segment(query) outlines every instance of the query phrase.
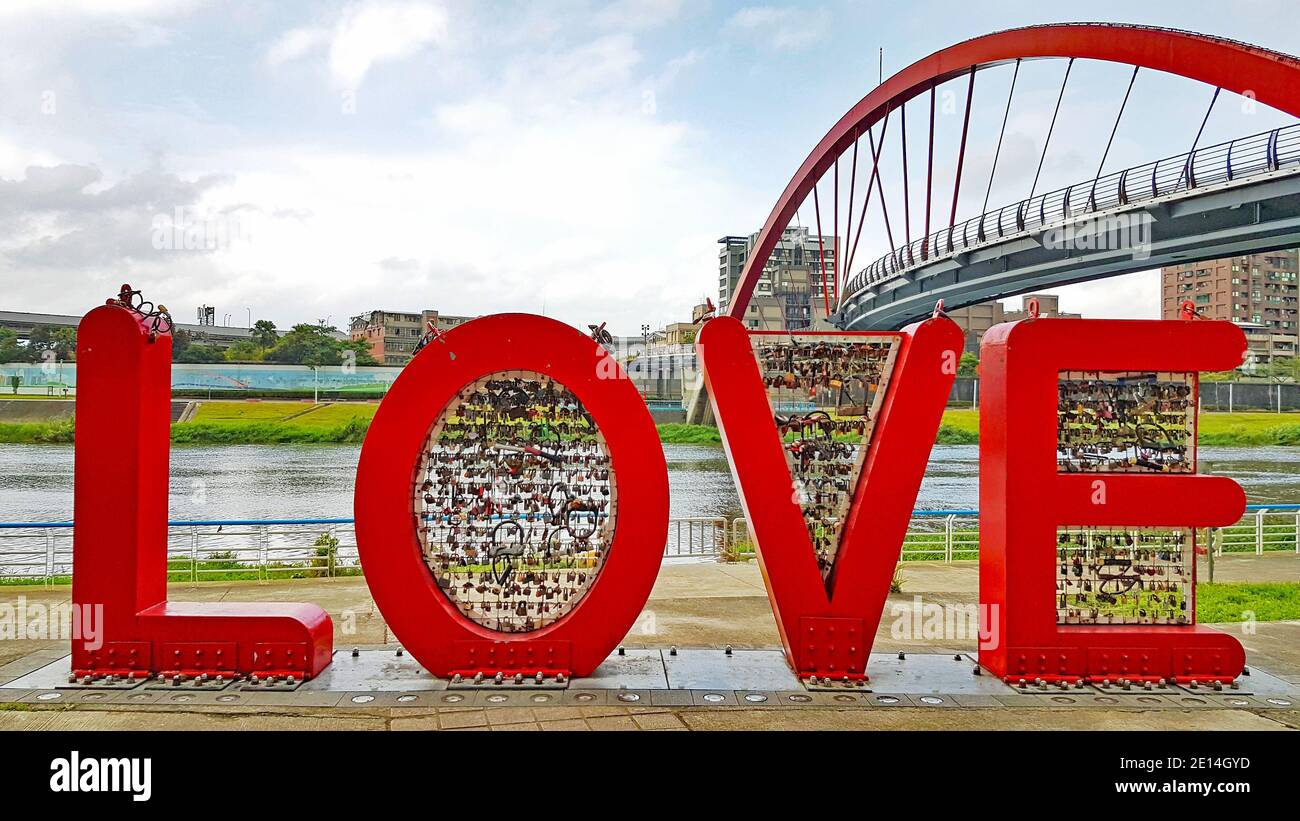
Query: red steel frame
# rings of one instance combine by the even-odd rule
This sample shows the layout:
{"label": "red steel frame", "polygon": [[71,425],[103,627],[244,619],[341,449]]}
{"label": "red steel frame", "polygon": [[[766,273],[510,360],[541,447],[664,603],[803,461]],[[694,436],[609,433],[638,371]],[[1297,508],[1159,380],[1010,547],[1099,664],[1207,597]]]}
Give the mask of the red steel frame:
{"label": "red steel frame", "polygon": [[333,632],[331,618],[315,604],[277,603],[179,603],[167,601],[166,579],[172,338],[169,332],[155,333],[141,315],[112,301],[88,313],[78,327],[74,498],[74,567],[72,599],[81,624],[100,623],[96,636],[82,634],[72,640],[72,669],[79,676],[210,675],[315,676],[331,661]]}
{"label": "red steel frame", "polygon": [[[606,349],[575,329],[549,318],[523,314],[502,314],[480,318],[442,333],[407,364],[380,406],[363,444],[356,478],[355,513],[358,546],[370,591],[393,633],[426,669],[438,676],[506,673],[582,676],[590,674],[628,633],[649,595],[658,572],[667,535],[668,489],[666,462],[653,421],[636,388]],[[416,528],[414,483],[429,432],[446,407],[466,385],[485,375],[506,370],[532,370],[565,384],[586,407],[605,438],[618,491],[618,518],[607,558],[593,586],[568,614],[549,626],[529,633],[500,633],[481,626],[463,615],[438,587],[423,558]]]}
{"label": "red steel frame", "polygon": [[1300,61],[1288,55],[1234,41],[1189,32],[1140,26],[1074,23],[1012,29],[982,36],[945,48],[908,66],[875,88],[841,118],[811,152],[782,193],[763,228],[728,304],[727,315],[742,318],[754,289],[780,236],[817,182],[858,138],[892,110],[901,110],[904,102],[970,70],[1019,59],[1072,58],[1108,61],[1166,72],[1238,93],[1250,92],[1258,102],[1300,117]]}
{"label": "red steel frame", "polygon": [[1061,371],[1143,371],[1188,372],[1231,370],[1241,364],[1247,345],[1242,331],[1230,322],[1172,320],[1154,321],[1054,319],[1032,319],[994,326],[984,336],[981,349],[980,447],[980,590],[983,640],[978,658],[993,673],[1008,680],[1097,681],[1106,679],[1231,681],[1243,670],[1244,650],[1233,636],[1207,627],[1147,625],[1057,625],[1054,596],[1057,526],[1225,527],[1241,519],[1247,502],[1240,486],[1229,478],[1186,474],[1058,473],[1056,461],[1058,382]]}
{"label": "red steel frame", "polygon": [[[791,492],[792,478],[746,328],[735,318],[723,317],[706,322],[697,344],[707,388],[751,532],[787,658],[793,670],[802,677],[865,678],[867,662],[926,464],[955,376],[963,342],[962,330],[947,317],[935,317],[893,333],[834,332],[846,338],[888,335],[899,337],[894,367],[875,422],[868,454],[850,507],[829,588],[822,580],[800,505]],[[798,333],[779,332],[782,337],[798,337]]]}

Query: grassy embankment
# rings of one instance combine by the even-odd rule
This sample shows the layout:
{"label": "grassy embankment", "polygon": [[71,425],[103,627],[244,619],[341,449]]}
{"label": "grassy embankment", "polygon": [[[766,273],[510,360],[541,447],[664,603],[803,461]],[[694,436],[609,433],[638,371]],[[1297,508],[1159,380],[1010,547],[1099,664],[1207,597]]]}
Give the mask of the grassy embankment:
{"label": "grassy embankment", "polygon": [[[378,406],[373,403],[331,403],[318,405],[302,402],[268,401],[218,401],[202,403],[193,420],[172,425],[172,442],[182,444],[360,443]],[[1206,413],[1201,416],[1200,443],[1210,445],[1300,445],[1300,415],[1258,412],[1254,413]],[[0,423],[0,443],[71,443],[74,434],[72,421]],[[945,412],[936,440],[940,444],[974,444],[978,442],[978,411],[971,409],[950,409]],[[681,424],[663,424],[658,426],[662,441],[675,444],[718,444],[721,439],[716,428]]]}

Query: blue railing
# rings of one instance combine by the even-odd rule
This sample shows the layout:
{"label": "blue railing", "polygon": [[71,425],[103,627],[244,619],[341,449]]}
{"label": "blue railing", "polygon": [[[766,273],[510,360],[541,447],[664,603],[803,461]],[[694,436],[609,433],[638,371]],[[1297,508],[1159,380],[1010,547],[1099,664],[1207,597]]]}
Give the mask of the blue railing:
{"label": "blue railing", "polygon": [[[361,570],[353,517],[307,518],[169,520],[167,554],[171,579],[197,581],[206,578],[310,578],[360,574]],[[74,523],[69,521],[0,522],[0,578],[29,583],[64,581],[71,575]],[[938,561],[971,560],[979,557],[978,509],[915,509],[901,551],[906,561]],[[1300,554],[1300,504],[1253,504],[1239,523],[1206,535],[1204,543],[1213,545],[1215,553],[1263,553],[1267,551],[1293,551]],[[694,517],[671,519],[664,551],[665,560],[743,559],[752,556],[752,541],[744,518]]]}
{"label": "blue railing", "polygon": [[[171,527],[264,526],[312,525],[350,525],[355,523],[354,518],[348,517],[334,518],[262,519],[169,520],[167,524]],[[928,517],[951,516],[973,517],[979,515],[979,509],[917,509],[912,511],[912,517]],[[51,522],[0,522],[0,529],[39,528],[72,528],[75,524],[70,521],[53,521]],[[1246,511],[1275,511],[1300,510],[1300,503],[1281,503],[1277,504],[1246,504]]]}

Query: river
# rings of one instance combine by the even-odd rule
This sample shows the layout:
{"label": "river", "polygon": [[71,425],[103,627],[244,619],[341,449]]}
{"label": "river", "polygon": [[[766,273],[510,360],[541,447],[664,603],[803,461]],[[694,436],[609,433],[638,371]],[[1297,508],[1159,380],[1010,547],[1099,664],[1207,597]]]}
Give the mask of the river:
{"label": "river", "polygon": [[[173,447],[171,460],[170,515],[173,519],[207,519],[326,518],[351,517],[354,476],[359,445],[225,445]],[[1,445],[0,450],[0,521],[63,521],[72,519],[73,448],[59,445]],[[673,517],[741,515],[727,461],[720,446],[666,445]],[[1212,464],[1216,473],[1234,478],[1245,487],[1250,503],[1300,503],[1300,448],[1270,447],[1200,447],[1201,459]],[[916,506],[925,509],[975,508],[978,501],[978,446],[935,446]]]}

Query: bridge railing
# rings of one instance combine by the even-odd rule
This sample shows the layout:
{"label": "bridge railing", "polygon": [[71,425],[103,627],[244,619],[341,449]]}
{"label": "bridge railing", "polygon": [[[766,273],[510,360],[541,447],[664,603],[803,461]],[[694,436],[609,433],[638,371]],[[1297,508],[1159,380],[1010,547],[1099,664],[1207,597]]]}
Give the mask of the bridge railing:
{"label": "bridge railing", "polygon": [[[168,523],[168,579],[176,582],[322,578],[362,574],[352,519],[316,519],[180,521]],[[69,582],[72,571],[72,522],[10,522],[0,524],[0,584],[45,584]],[[902,560],[950,562],[979,558],[978,510],[914,510],[902,549]],[[1284,551],[1300,553],[1300,504],[1251,505],[1238,524],[1201,535],[1198,544],[1214,546],[1215,554]],[[745,518],[686,517],[670,519],[664,560],[697,559],[740,561],[753,559],[754,547]]]}
{"label": "bridge railing", "polygon": [[845,285],[843,299],[848,299],[870,287],[932,260],[968,251],[996,241],[1066,223],[1088,215],[1112,211],[1189,190],[1236,181],[1244,177],[1300,166],[1300,123],[1165,158],[1012,203],[919,238],[884,255],[850,278]]}

